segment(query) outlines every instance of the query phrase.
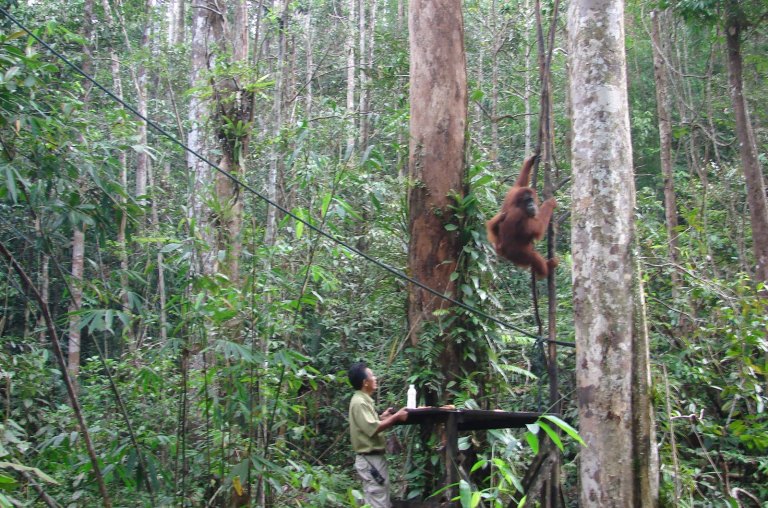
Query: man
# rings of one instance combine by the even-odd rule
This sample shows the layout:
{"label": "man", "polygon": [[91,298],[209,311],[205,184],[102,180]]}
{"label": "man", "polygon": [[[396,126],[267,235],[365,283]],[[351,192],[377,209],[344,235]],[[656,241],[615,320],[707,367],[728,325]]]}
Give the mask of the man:
{"label": "man", "polygon": [[377,378],[364,362],[351,365],[348,374],[349,380],[355,391],[350,401],[349,412],[350,435],[352,447],[356,454],[355,461],[355,468],[362,481],[365,502],[373,508],[390,508],[389,478],[385,452],[385,440],[383,432],[397,422],[407,420],[407,413],[404,407],[395,413],[394,408],[388,408],[381,416],[377,415],[371,394],[377,389]]}

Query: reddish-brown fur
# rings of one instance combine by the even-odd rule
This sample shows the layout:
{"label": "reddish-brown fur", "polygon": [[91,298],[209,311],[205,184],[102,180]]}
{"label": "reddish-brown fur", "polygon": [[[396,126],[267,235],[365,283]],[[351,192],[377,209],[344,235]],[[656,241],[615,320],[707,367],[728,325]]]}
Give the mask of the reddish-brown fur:
{"label": "reddish-brown fur", "polygon": [[[531,266],[538,277],[547,277],[549,270],[554,268],[558,263],[557,259],[545,260],[533,247],[533,242],[542,238],[547,228],[556,204],[553,198],[548,199],[539,206],[539,201],[535,190],[529,187],[530,176],[536,157],[534,156],[527,159],[524,163],[517,181],[509,190],[506,195],[500,211],[486,223],[488,239],[495,249],[498,255],[507,259],[520,267],[526,267]],[[526,209],[525,202],[527,197],[532,197],[538,211],[531,217]]]}

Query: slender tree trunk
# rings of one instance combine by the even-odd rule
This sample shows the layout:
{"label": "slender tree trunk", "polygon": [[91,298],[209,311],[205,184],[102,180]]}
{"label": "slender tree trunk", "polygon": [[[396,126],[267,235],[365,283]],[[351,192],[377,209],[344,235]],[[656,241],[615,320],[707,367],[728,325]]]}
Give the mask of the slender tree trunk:
{"label": "slender tree trunk", "polygon": [[310,2],[307,8],[305,19],[305,35],[306,57],[306,80],[305,103],[305,117],[309,119],[312,117],[313,86],[314,68],[313,54],[314,48],[312,7]]}
{"label": "slender tree trunk", "polygon": [[[81,330],[79,326],[80,317],[78,313],[82,307],[85,240],[85,224],[75,223],[73,227],[71,266],[71,278],[69,282],[70,302],[68,309],[69,315],[68,340],[68,353],[67,368],[77,390],[77,379],[79,375],[81,346]],[[81,64],[82,70],[88,75],[93,75],[93,67],[91,50],[93,19],[93,0],[84,0],[84,15],[83,34],[85,41],[83,48],[83,60]],[[91,85],[87,84],[82,100],[84,113],[88,113]],[[81,142],[84,141],[81,134]]]}
{"label": "slender tree trunk", "polygon": [[572,201],[573,302],[575,315],[577,386],[581,435],[588,445],[580,451],[581,505],[593,507],[655,506],[658,500],[657,467],[654,460],[653,421],[646,394],[636,392],[648,390],[647,336],[644,332],[642,290],[633,253],[635,228],[633,221],[635,194],[627,94],[624,25],[624,3],[620,0],[574,0],[569,6],[568,24],[570,65],[569,74],[573,113],[573,141],[572,156],[573,178]]}
{"label": "slender tree trunk", "polygon": [[[471,115],[468,120],[469,124],[469,129],[471,133],[470,139],[477,139],[479,147],[484,148],[485,140],[485,125],[486,117],[489,116],[489,122],[494,123],[495,117],[492,110],[488,114],[484,111],[482,101],[473,101],[474,105],[471,108]],[[476,75],[475,79],[480,87],[485,83],[485,75],[484,71],[486,55],[485,54],[485,48],[480,47],[478,50],[475,60]],[[493,156],[489,154],[488,158],[493,160]]]}
{"label": "slender tree trunk", "polygon": [[347,144],[346,149],[349,154],[354,149],[356,124],[355,117],[355,91],[356,87],[355,76],[356,60],[355,56],[356,36],[357,19],[356,14],[356,5],[359,0],[349,0],[348,5],[349,13],[348,30],[345,50],[347,58],[347,86],[346,93],[347,135]]}
{"label": "slender tree trunk", "polygon": [[358,34],[359,44],[358,48],[359,56],[358,74],[359,90],[359,104],[358,108],[359,114],[358,145],[361,155],[365,150],[365,143],[367,136],[367,114],[366,95],[368,72],[367,52],[366,47],[368,42],[367,37],[367,23],[366,0],[359,0],[358,7]]}
{"label": "slender tree trunk", "polygon": [[639,253],[639,243],[633,221],[632,238],[632,258],[634,270],[632,282],[633,296],[633,328],[632,359],[633,365],[631,386],[633,411],[633,457],[634,487],[636,494],[636,506],[647,507],[658,507],[659,495],[659,460],[656,440],[655,413],[652,398],[653,388],[650,361],[650,343],[642,272]]}
{"label": "slender tree trunk", "polygon": [[532,90],[531,77],[532,73],[531,68],[531,55],[532,47],[528,42],[530,38],[530,28],[534,18],[531,14],[530,0],[525,0],[525,15],[524,27],[525,55],[524,88],[523,95],[525,116],[524,123],[524,140],[525,144],[524,153],[527,154],[531,153],[532,139],[532,115],[531,104]]}
{"label": "slender tree trunk", "polygon": [[676,299],[679,292],[680,278],[677,268],[679,264],[679,259],[677,242],[678,226],[672,156],[672,137],[669,106],[667,72],[665,60],[665,44],[666,38],[662,40],[661,27],[662,19],[666,18],[666,11],[655,10],[651,12],[652,24],[651,39],[652,39],[658,122],[660,141],[660,158],[662,173],[664,181],[664,196],[668,251],[669,258],[673,266],[670,271],[673,297]]}
{"label": "slender tree trunk", "polygon": [[[371,103],[372,87],[370,74],[373,68],[374,48],[374,37],[376,17],[377,0],[360,0],[359,8],[360,54],[360,91],[359,96],[360,112],[359,147],[360,152],[364,152],[367,147],[368,139],[370,135]],[[365,7],[368,2],[368,14]]]}
{"label": "slender tree trunk", "polygon": [[71,278],[69,284],[71,293],[68,311],[70,315],[69,320],[68,347],[68,362],[67,367],[72,379],[76,381],[79,375],[81,346],[81,330],[79,326],[79,322],[80,318],[77,314],[82,305],[83,291],[82,287],[84,267],[85,229],[85,225],[76,225],[72,241],[72,255]]}
{"label": "slender tree trunk", "polygon": [[[49,302],[50,280],[50,257],[45,249],[41,251],[40,258],[40,271],[38,280],[40,296],[43,304],[47,306]],[[38,335],[38,340],[41,346],[47,347],[46,338],[45,323],[43,314],[41,311],[37,318],[36,328],[39,330]],[[35,221],[35,230],[38,237],[42,237],[42,229],[39,215]]]}
{"label": "slender tree trunk", "polygon": [[735,117],[737,137],[739,144],[747,190],[747,199],[749,207],[752,230],[752,241],[756,264],[755,274],[758,281],[768,283],[768,205],[766,199],[765,184],[761,166],[757,156],[757,147],[749,116],[747,105],[743,93],[742,59],[741,52],[741,25],[730,16],[726,30],[727,58],[728,65],[730,90]]}
{"label": "slender tree trunk", "polygon": [[[275,86],[273,100],[273,134],[275,141],[273,143],[269,169],[267,177],[267,195],[270,200],[277,203],[278,197],[278,178],[281,150],[280,145],[277,141],[280,136],[283,123],[284,73],[286,46],[285,24],[287,20],[287,0],[277,0],[275,8],[279,15],[279,24],[277,50],[277,62],[274,70],[275,80]],[[276,240],[277,220],[277,210],[272,206],[268,206],[265,240],[266,245],[274,245]]]}
{"label": "slender tree trunk", "polygon": [[[138,145],[145,148],[138,151],[136,155],[135,194],[140,203],[146,202],[148,172],[150,161],[149,154],[146,148],[148,144],[148,127],[146,121],[140,121],[138,125]],[[146,64],[142,61],[137,68],[134,82],[137,96],[137,109],[141,115],[148,118],[148,97],[147,86],[149,78],[149,71]],[[141,40],[140,48],[149,48],[152,31],[152,17],[154,9],[154,0],[147,0],[145,6],[145,24]]]}
{"label": "slender tree trunk", "polygon": [[[127,207],[127,198],[120,197],[119,221],[116,241],[118,245],[121,272],[120,279],[121,290],[120,295],[122,310],[126,315],[130,315],[128,270],[129,266],[126,235],[128,219]],[[110,65],[112,77],[112,90],[118,98],[123,99],[123,88],[120,59],[114,49],[110,48]],[[117,152],[118,163],[120,168],[120,177],[121,187],[127,191],[128,185],[127,157],[124,149]],[[102,6],[109,29],[114,32],[119,28],[112,14],[112,10],[109,0],[102,0]],[[131,326],[125,326],[123,330],[124,338],[127,344],[133,344],[132,331]]]}
{"label": "slender tree trunk", "polygon": [[492,49],[491,62],[491,102],[490,106],[491,110],[491,136],[490,159],[494,166],[498,168],[499,144],[499,121],[497,120],[498,114],[499,78],[499,60],[498,56],[503,46],[503,41],[507,34],[503,31],[498,31],[496,25],[496,19],[500,14],[498,13],[496,0],[492,2],[491,20],[494,42]]}
{"label": "slender tree trunk", "polygon": [[[166,345],[167,341],[167,311],[166,307],[167,301],[165,281],[164,256],[162,249],[162,242],[158,242],[156,258],[157,268],[157,276],[159,315],[159,323],[161,343]],[[162,235],[159,218],[157,202],[157,194],[153,172],[150,167],[149,176],[149,182],[150,186],[153,190],[153,197],[151,207],[151,215],[154,234],[160,237]]]}

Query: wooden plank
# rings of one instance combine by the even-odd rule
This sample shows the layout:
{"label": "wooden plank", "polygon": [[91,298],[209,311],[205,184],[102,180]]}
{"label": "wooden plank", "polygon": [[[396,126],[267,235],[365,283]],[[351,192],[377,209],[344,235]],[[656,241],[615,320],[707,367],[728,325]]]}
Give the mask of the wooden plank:
{"label": "wooden plank", "polygon": [[451,414],[457,417],[457,429],[461,431],[470,430],[479,430],[511,428],[521,428],[528,424],[533,423],[544,413],[532,412],[518,412],[486,410],[452,409],[427,407],[423,408],[408,409],[408,419],[404,422],[398,422],[399,425],[409,425],[445,423]]}

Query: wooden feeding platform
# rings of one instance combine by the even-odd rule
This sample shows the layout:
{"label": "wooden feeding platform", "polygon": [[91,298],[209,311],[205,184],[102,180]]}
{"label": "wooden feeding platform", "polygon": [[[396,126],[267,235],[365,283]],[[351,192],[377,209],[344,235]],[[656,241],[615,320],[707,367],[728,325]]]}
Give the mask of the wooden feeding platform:
{"label": "wooden feeding platform", "polygon": [[482,410],[433,407],[425,407],[421,408],[407,409],[408,417],[405,422],[398,422],[399,425],[408,425],[446,423],[460,431],[482,430],[510,428],[521,428],[528,424],[534,423],[545,413],[533,412],[516,412],[497,410]]}

